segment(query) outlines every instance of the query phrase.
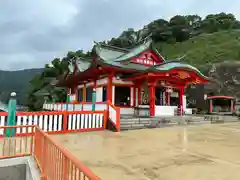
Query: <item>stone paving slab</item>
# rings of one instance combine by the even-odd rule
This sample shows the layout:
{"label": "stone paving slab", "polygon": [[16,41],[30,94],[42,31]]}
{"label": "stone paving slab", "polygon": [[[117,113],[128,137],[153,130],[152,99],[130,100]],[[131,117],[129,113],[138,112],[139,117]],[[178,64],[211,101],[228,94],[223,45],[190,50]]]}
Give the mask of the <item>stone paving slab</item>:
{"label": "stone paving slab", "polygon": [[53,135],[57,142],[64,146],[80,160],[104,180],[170,180],[175,180],[179,179],[186,180],[225,180],[229,179],[234,180],[240,179],[240,123],[229,123],[225,124],[208,124],[193,126],[178,126],[163,128],[135,130],[133,131],[124,131],[119,133],[115,133],[108,131],[85,133],[68,134],[60,135]]}

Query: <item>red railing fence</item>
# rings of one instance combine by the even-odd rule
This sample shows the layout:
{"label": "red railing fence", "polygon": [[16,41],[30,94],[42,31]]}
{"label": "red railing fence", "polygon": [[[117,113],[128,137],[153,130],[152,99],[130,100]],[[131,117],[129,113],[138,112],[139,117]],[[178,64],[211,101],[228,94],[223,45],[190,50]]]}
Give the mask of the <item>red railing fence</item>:
{"label": "red railing fence", "polygon": [[38,127],[32,125],[30,126],[0,126],[0,130],[1,130],[5,133],[7,129],[12,130],[9,132],[16,132],[17,128],[26,129],[26,132],[19,135],[12,133],[10,137],[2,136],[0,139],[0,159],[16,157],[27,156],[33,155],[37,163],[41,173],[41,180],[100,180],[100,178],[95,175],[86,167],[69,152],[64,148],[56,143],[50,136]]}

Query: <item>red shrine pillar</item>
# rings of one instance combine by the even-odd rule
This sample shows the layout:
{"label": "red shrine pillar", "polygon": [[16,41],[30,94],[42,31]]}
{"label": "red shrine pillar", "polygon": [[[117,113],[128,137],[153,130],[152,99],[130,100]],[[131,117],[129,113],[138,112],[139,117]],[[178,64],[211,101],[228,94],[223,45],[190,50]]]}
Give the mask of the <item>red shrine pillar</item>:
{"label": "red shrine pillar", "polygon": [[107,92],[107,100],[111,102],[112,104],[112,84],[113,74],[109,74],[108,77]]}
{"label": "red shrine pillar", "polygon": [[150,97],[150,105],[149,108],[150,106],[149,112],[150,116],[155,116],[155,87],[152,83],[149,87],[150,95],[149,99]]}
{"label": "red shrine pillar", "polygon": [[169,91],[168,93],[166,88],[165,90],[165,105],[169,105],[170,103],[170,96]]}
{"label": "red shrine pillar", "polygon": [[184,111],[183,110],[183,99],[184,91],[184,87],[180,87],[179,90],[179,105],[180,111],[179,109],[180,115],[183,115]]}

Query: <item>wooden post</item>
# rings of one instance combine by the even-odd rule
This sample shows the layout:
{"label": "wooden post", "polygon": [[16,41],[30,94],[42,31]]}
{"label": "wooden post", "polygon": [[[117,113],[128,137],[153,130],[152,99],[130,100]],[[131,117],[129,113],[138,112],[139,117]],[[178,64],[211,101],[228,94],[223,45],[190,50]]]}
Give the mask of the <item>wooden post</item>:
{"label": "wooden post", "polygon": [[78,103],[78,86],[76,86],[75,89],[75,102]]}
{"label": "wooden post", "polygon": [[134,85],[133,90],[133,105],[135,108],[136,104],[136,87]]}
{"label": "wooden post", "polygon": [[140,86],[138,88],[138,107],[141,103],[141,92],[142,90]]}
{"label": "wooden post", "polygon": [[150,116],[155,116],[155,89],[154,85],[151,84],[149,87],[150,95],[149,99],[150,97],[150,107],[149,112],[150,110]]}
{"label": "wooden post", "polygon": [[86,102],[86,84],[84,84],[83,91],[83,102]]}
{"label": "wooden post", "polygon": [[184,111],[183,110],[183,99],[184,91],[184,87],[180,87],[179,90],[179,99],[180,111],[180,115],[183,115]]}
{"label": "wooden post", "polygon": [[83,88],[83,92],[82,105],[82,112],[84,109],[84,105],[86,101],[86,84],[84,84]]}
{"label": "wooden post", "polygon": [[108,77],[107,93],[107,100],[112,103],[112,84],[113,74],[110,74]]}
{"label": "wooden post", "polygon": [[[8,110],[7,125],[10,126],[15,126],[16,124],[16,93],[14,92],[12,92],[11,95],[8,105]],[[14,137],[15,135],[15,128],[7,128],[6,131],[6,136],[9,137]]]}
{"label": "wooden post", "polygon": [[63,114],[63,132],[66,133],[68,129],[68,115],[69,115],[67,111],[64,111]]}
{"label": "wooden post", "polygon": [[231,113],[234,113],[234,100],[231,100]]}
{"label": "wooden post", "polygon": [[168,91],[167,90],[166,88],[165,90],[165,105],[169,105],[170,103],[170,96],[168,95],[170,95]]}
{"label": "wooden post", "polygon": [[212,99],[210,99],[209,102],[209,113],[212,113],[213,107],[212,103]]}

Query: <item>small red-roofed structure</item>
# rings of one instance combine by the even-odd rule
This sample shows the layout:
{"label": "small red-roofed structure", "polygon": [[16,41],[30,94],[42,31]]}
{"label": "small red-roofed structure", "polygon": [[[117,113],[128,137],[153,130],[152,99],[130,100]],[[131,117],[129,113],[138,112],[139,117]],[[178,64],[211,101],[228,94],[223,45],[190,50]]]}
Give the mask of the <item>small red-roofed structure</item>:
{"label": "small red-roofed structure", "polygon": [[212,114],[234,114],[236,111],[235,104],[236,106],[236,98],[235,98],[231,96],[211,96],[207,97],[207,98],[209,106],[209,113]]}

